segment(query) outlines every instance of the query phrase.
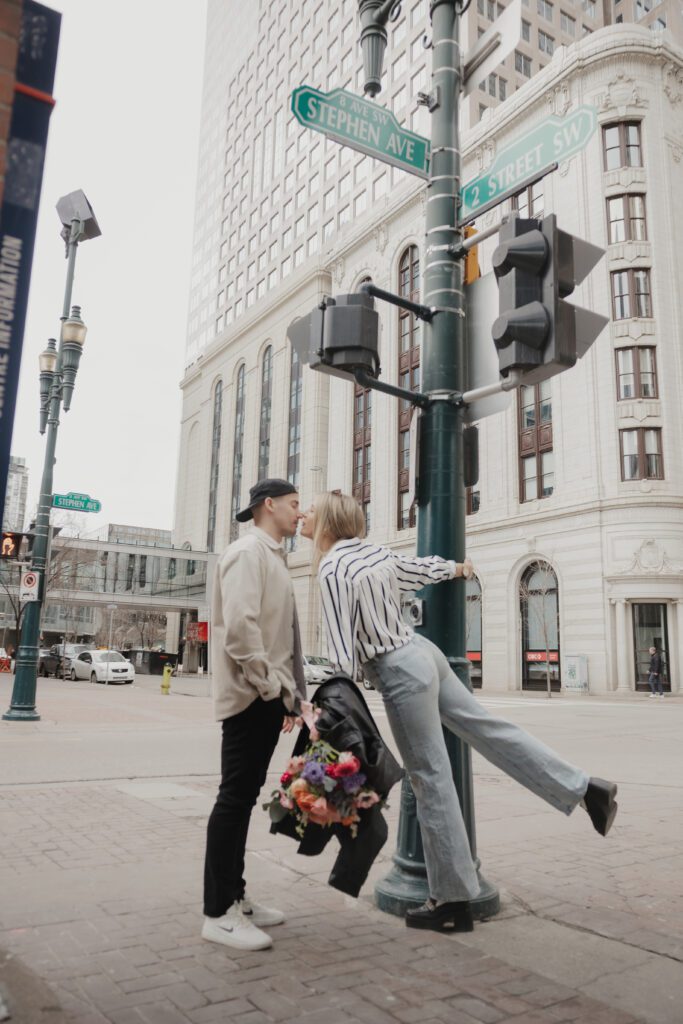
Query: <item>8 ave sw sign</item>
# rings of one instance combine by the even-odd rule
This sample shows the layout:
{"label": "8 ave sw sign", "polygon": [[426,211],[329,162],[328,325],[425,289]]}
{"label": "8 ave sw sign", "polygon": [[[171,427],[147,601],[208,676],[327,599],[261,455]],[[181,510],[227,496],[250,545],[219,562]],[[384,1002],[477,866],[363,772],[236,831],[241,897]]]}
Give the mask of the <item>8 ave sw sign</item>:
{"label": "8 ave sw sign", "polygon": [[566,160],[585,146],[597,127],[596,111],[593,107],[581,106],[566,118],[550,117],[513,144],[500,152],[486,173],[467,183],[462,190],[462,204],[459,217],[461,223],[473,218],[479,208],[496,201],[500,202],[515,192],[520,183],[556,163]]}
{"label": "8 ave sw sign", "polygon": [[426,179],[429,173],[430,144],[428,140],[402,127],[391,111],[339,88],[326,93],[304,84],[292,92],[292,111],[301,125],[320,132],[338,142]]}
{"label": "8 ave sw sign", "polygon": [[53,494],[52,507],[76,511],[99,513],[102,507],[100,501],[92,498],[88,495],[73,492],[69,492],[65,495],[59,494]]}

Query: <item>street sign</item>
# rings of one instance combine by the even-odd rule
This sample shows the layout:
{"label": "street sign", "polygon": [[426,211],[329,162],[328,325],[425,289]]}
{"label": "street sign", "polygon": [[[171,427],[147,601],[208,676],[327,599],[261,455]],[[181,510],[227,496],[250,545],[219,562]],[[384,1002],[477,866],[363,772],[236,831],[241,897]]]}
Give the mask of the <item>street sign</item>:
{"label": "street sign", "polygon": [[293,91],[291,105],[294,115],[301,125],[320,132],[333,140],[426,179],[429,175],[430,141],[402,127],[392,112],[381,106],[366,100],[342,89],[336,89],[326,93],[304,84]]}
{"label": "street sign", "polygon": [[501,151],[486,172],[466,184],[462,190],[459,217],[461,223],[473,217],[479,208],[495,200],[501,202],[516,192],[524,181],[535,174],[541,174],[544,169],[567,159],[582,149],[598,127],[595,107],[581,106],[565,118],[552,116],[537,126],[512,145]]}
{"label": "street sign", "polygon": [[464,65],[464,80],[463,95],[468,96],[516,47],[521,35],[522,0],[512,0],[500,15],[477,41],[472,50],[466,54]]}
{"label": "street sign", "polygon": [[54,494],[52,500],[52,506],[56,508],[84,512],[100,513],[102,506],[100,501],[92,498],[88,495],[74,492],[69,492],[65,495],[61,494]]}
{"label": "street sign", "polygon": [[[497,352],[491,336],[491,324],[497,308],[498,290],[494,273],[489,273],[465,287],[466,315],[466,390],[481,388],[500,380]],[[475,400],[464,407],[464,422],[470,424],[507,409],[512,401],[511,392],[500,392]]]}
{"label": "street sign", "polygon": [[19,594],[19,599],[20,603],[36,602],[39,597],[39,577],[37,573],[33,571],[27,571],[22,573]]}

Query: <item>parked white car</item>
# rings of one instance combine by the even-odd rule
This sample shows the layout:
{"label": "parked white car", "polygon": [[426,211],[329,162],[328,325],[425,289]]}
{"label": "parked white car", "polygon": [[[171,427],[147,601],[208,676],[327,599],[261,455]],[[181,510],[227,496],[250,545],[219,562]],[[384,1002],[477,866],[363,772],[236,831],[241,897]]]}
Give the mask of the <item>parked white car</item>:
{"label": "parked white car", "polygon": [[310,656],[304,656],[304,676],[305,680],[308,685],[318,685],[331,677],[334,673],[333,666],[327,658],[320,656]]}
{"label": "parked white car", "polygon": [[92,650],[81,652],[76,658],[71,661],[70,676],[72,680],[82,679],[95,683],[111,683],[116,684],[133,683],[135,678],[135,669],[131,662],[118,652],[110,650]]}

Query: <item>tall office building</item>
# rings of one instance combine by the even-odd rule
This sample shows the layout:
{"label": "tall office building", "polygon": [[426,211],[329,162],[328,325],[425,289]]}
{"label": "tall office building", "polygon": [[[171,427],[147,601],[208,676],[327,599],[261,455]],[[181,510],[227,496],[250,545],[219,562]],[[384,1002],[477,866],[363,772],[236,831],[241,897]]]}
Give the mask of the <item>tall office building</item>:
{"label": "tall office building", "polygon": [[[479,118],[480,89],[469,98],[472,126],[463,132],[464,182],[480,175],[509,147],[551,114],[564,118],[583,105],[594,108],[597,127],[585,147],[542,181],[478,220],[483,229],[514,208],[525,215],[556,212],[561,227],[606,248],[606,257],[577,295],[578,303],[609,315],[612,321],[579,366],[540,387],[521,390],[505,411],[480,423],[481,483],[468,494],[468,545],[479,575],[468,587],[468,647],[477,684],[497,690],[579,684],[583,666],[592,692],[630,692],[643,685],[650,643],[664,651],[668,686],[677,691],[683,671],[683,481],[681,404],[681,267],[675,256],[683,228],[680,211],[664,197],[674,194],[683,155],[683,55],[668,33],[621,25],[604,27],[555,52],[529,83],[523,73],[493,112]],[[325,90],[340,86],[360,94],[362,83],[355,1],[252,4],[210,2],[193,276],[183,403],[174,542],[219,551],[239,532],[234,517],[257,476],[286,476],[298,485],[304,503],[327,486],[351,490],[363,505],[372,538],[403,550],[415,549],[415,531],[410,484],[410,415],[398,402],[300,367],[286,337],[287,325],[329,294],[353,291],[365,279],[413,298],[420,296],[426,192],[424,182],[300,128],[289,111],[291,89],[304,82]],[[429,50],[423,46],[428,2],[417,0],[390,27],[382,99],[410,129],[429,135],[429,115],[414,97],[428,86]],[[419,388],[422,329],[412,316],[380,305],[383,378]],[[307,650],[321,650],[320,614],[307,544],[302,543],[289,556]],[[467,32],[475,36],[488,17],[472,5]],[[493,239],[479,247],[483,273],[489,269]],[[552,17],[568,16],[574,5],[560,4]]]}
{"label": "tall office building", "polygon": [[28,487],[28,478],[29,474],[25,459],[11,456],[9,468],[2,530],[22,532],[26,523],[26,511]]}

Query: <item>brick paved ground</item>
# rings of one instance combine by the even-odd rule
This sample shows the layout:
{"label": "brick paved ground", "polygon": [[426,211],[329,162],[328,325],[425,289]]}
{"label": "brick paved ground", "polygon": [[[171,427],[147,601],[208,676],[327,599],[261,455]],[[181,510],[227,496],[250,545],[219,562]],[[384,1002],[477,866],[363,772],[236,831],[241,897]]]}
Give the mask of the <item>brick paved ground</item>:
{"label": "brick paved ground", "polygon": [[[458,938],[411,932],[370,906],[371,885],[357,902],[325,886],[330,856],[305,862],[285,839],[268,836],[266,817],[259,810],[249,843],[248,876],[254,891],[288,911],[288,924],[273,930],[275,947],[261,954],[240,954],[199,940],[203,832],[216,780],[200,767],[216,755],[215,732],[204,700],[68,686],[44,688],[41,724],[0,725],[0,809],[0,947],[40,979],[33,1002],[14,1006],[14,1021],[92,1024],[171,1024],[208,1022],[338,1024],[470,1024],[578,1022],[582,1024],[679,1023],[683,1018],[683,905],[680,881],[680,789],[620,779],[622,795],[634,810],[604,843],[576,816],[566,821],[478,761],[478,837],[486,872],[503,890],[504,912],[469,935]],[[134,770],[151,746],[157,758],[156,779]],[[0,980],[18,1000],[27,986],[15,985],[0,956]],[[571,745],[568,717],[555,727],[554,743]],[[617,730],[634,741],[641,719],[627,718]],[[374,877],[386,871],[386,858],[375,867]]]}

